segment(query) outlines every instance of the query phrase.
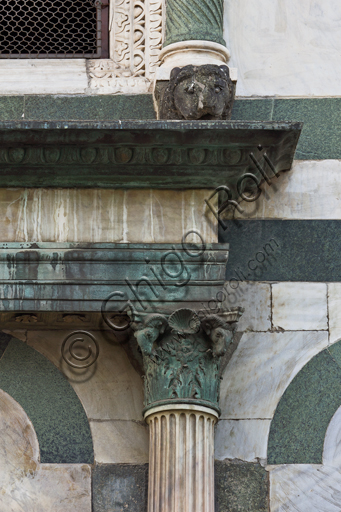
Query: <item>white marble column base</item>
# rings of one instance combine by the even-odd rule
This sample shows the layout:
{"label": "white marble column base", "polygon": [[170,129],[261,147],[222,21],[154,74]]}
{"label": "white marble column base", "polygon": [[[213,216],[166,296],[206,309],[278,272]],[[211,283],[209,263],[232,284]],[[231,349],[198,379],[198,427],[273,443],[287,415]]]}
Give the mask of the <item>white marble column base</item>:
{"label": "white marble column base", "polygon": [[[155,80],[169,80],[171,70],[175,67],[182,67],[190,64],[195,65],[212,64],[221,65],[226,64],[230,57],[230,53],[227,48],[220,44],[209,41],[199,40],[194,40],[192,41],[185,41],[171,44],[163,48],[160,53],[160,66],[156,71]],[[233,81],[237,81],[237,69],[233,68],[230,68],[230,76]]]}

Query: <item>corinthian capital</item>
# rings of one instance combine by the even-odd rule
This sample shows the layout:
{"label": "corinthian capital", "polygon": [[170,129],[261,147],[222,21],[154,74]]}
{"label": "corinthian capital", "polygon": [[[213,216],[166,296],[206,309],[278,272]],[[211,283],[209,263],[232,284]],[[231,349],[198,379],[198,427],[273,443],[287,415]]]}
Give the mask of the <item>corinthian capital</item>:
{"label": "corinthian capital", "polygon": [[170,315],[150,314],[132,323],[135,336],[143,357],[145,390],[145,411],[157,405],[180,403],[195,403],[211,407],[219,412],[218,402],[219,398],[221,360],[232,340],[237,322],[243,311],[241,308],[234,308],[220,315],[210,315],[200,319],[199,314],[193,310],[185,308],[175,311]]}

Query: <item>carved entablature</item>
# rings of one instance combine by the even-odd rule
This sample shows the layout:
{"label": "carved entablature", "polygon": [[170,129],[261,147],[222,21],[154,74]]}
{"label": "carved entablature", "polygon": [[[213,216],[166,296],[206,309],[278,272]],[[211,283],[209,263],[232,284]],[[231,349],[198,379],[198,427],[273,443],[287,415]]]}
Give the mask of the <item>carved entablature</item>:
{"label": "carved entablature", "polygon": [[190,309],[183,308],[177,310],[168,316],[156,313],[134,318],[131,325],[143,358],[145,393],[145,410],[160,405],[179,403],[193,403],[210,406],[219,412],[219,396],[222,359],[232,341],[238,320],[243,312],[243,308],[234,308],[218,315],[205,315],[204,311],[196,312]]}
{"label": "carved entablature", "polygon": [[162,47],[163,35],[163,0],[114,0],[111,4],[109,30],[110,28],[110,51],[111,59],[89,60],[87,64],[91,90],[96,88],[99,92],[122,93],[139,93],[148,92],[150,85],[159,62],[159,55]]}

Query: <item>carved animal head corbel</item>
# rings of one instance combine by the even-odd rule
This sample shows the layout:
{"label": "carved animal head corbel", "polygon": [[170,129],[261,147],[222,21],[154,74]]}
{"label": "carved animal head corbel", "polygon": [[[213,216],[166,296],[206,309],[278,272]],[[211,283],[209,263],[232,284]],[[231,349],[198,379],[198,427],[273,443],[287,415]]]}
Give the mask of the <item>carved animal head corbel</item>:
{"label": "carved animal head corbel", "polygon": [[160,119],[211,120],[230,119],[235,93],[235,82],[232,81],[229,75],[229,68],[225,65],[220,66],[211,64],[199,66],[188,65],[182,68],[174,68],[171,72],[169,83],[165,90],[161,103],[160,110]]}
{"label": "carved animal head corbel", "polygon": [[225,353],[229,344],[231,343],[233,336],[234,332],[234,328],[221,319],[216,315],[210,315],[205,318],[201,323],[203,329],[212,342],[212,352],[214,357],[222,357]]}
{"label": "carved animal head corbel", "polygon": [[153,348],[154,343],[156,342],[160,335],[164,333],[167,326],[168,325],[167,320],[163,315],[157,314],[151,314],[147,315],[142,324],[132,323],[131,326],[135,332],[135,337],[141,350],[143,355],[146,356],[151,355]]}

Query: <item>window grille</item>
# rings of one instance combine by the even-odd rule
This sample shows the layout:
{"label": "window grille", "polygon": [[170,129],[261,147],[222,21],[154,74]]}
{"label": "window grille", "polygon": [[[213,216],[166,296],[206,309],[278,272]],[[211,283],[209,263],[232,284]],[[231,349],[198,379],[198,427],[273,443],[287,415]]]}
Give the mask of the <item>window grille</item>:
{"label": "window grille", "polygon": [[109,0],[0,0],[0,58],[108,58],[108,7]]}

